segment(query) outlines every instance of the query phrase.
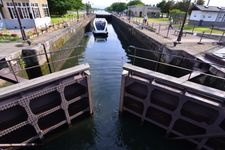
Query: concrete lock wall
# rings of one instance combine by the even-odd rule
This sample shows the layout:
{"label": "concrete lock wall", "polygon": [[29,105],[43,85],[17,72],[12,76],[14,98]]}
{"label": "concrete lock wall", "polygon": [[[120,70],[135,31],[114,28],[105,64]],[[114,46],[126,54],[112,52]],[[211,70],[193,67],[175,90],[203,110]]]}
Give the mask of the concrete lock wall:
{"label": "concrete lock wall", "polygon": [[41,139],[48,133],[52,131],[65,124],[71,126],[71,121],[79,116],[86,114],[92,114],[92,103],[90,87],[91,87],[90,82],[89,64],[84,64],[75,67],[58,72],[38,78],[4,88],[0,90],[0,137],[0,144],[15,143],[28,143],[36,140]]}
{"label": "concrete lock wall", "polygon": [[[84,36],[86,26],[93,20],[94,16],[92,16],[90,17],[79,25],[80,26],[71,26],[66,28],[61,31],[61,34],[56,35],[58,36],[53,37],[47,41],[46,41],[43,43],[41,43],[28,49],[23,49],[21,55],[23,56],[27,56],[31,55],[35,53],[36,55],[43,54],[44,54],[44,47],[46,48],[46,52],[53,52],[64,48],[64,47],[74,47],[78,45]],[[42,64],[46,63],[46,59],[45,55],[42,55],[35,58],[38,62],[39,65],[44,65]],[[68,50],[63,53],[59,53],[62,55],[60,57],[64,56],[64,58],[68,57],[71,53],[72,52],[72,48],[71,49],[71,51],[68,51]],[[54,66],[55,71],[61,70],[60,69],[64,62],[65,61],[63,61],[62,60],[60,65],[58,62],[56,66]],[[59,58],[55,57],[54,59],[58,59]],[[52,55],[47,55],[50,57]],[[29,64],[27,65],[31,65],[33,64]],[[53,55],[55,56],[56,55],[52,54]],[[34,52],[29,52],[32,51]]]}
{"label": "concrete lock wall", "polygon": [[118,30],[123,32],[122,35],[125,39],[130,38],[128,39],[132,39],[132,41],[139,41],[144,46],[142,47],[148,48],[152,50],[161,50],[162,46],[162,44],[156,41],[150,37],[142,33],[134,27],[131,25],[120,19],[115,16],[112,16],[112,21],[114,25],[114,28],[117,28]]}
{"label": "concrete lock wall", "polygon": [[187,81],[183,78],[177,78],[131,65],[126,63],[123,68],[124,70],[122,76],[121,89],[120,112],[127,112],[138,117],[143,121],[149,122],[165,130],[169,138],[171,134],[173,140],[186,140],[194,144],[199,149],[205,149],[209,150],[216,149],[225,149],[225,111],[224,107],[225,97],[225,92]]}
{"label": "concrete lock wall", "polygon": [[[168,57],[166,58],[162,58],[163,60],[163,62],[169,63],[175,59],[178,59],[171,55],[177,55],[188,58],[196,58],[182,50],[177,50],[175,51],[158,41],[145,34],[135,27],[128,23],[115,16],[112,16],[112,20],[115,30],[118,31],[121,36],[132,45],[132,44],[135,45],[135,41],[136,42],[140,43],[141,47],[144,48],[155,51],[160,52],[164,54],[168,54],[167,56],[165,55],[161,56],[164,57]],[[158,57],[158,55],[154,53],[151,54],[156,56],[154,57]]]}

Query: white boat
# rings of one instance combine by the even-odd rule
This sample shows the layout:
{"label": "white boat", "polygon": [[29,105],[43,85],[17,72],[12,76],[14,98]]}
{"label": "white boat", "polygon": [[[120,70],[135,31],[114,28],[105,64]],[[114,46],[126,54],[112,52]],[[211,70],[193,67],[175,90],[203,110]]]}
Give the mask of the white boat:
{"label": "white boat", "polygon": [[97,36],[106,37],[108,36],[107,26],[108,24],[105,18],[95,18],[93,22],[93,28],[94,26],[93,33],[95,37]]}

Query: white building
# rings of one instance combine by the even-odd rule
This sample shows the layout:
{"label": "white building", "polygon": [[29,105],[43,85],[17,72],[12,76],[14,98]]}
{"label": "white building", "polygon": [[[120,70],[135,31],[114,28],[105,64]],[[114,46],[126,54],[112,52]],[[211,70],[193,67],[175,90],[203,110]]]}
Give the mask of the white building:
{"label": "white building", "polygon": [[18,29],[19,27],[18,19],[16,13],[17,10],[18,14],[19,19],[20,17],[21,23],[23,28],[32,28],[36,26],[38,28],[44,27],[50,25],[51,21],[50,15],[49,12],[47,0],[14,0],[15,2],[16,9],[14,9],[14,4],[13,6],[12,0],[0,0],[0,30],[1,28],[14,29]]}
{"label": "white building", "polygon": [[146,5],[144,6],[134,5],[132,6],[128,6],[128,12],[129,10],[131,14],[130,15],[138,17],[142,17],[146,15],[149,17],[155,18],[160,16],[161,10],[160,12],[160,8],[154,6]]}
{"label": "white building", "polygon": [[191,15],[189,20],[189,24],[195,25],[210,26],[214,25],[215,26],[221,27],[225,27],[225,7],[208,6],[196,5],[192,8],[192,10]]}

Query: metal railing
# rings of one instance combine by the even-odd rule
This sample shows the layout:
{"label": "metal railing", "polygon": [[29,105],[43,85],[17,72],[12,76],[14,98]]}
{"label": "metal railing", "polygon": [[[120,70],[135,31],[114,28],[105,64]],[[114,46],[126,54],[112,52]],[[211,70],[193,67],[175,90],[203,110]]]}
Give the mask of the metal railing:
{"label": "metal railing", "polygon": [[[152,50],[141,48],[140,48],[133,46],[129,46],[127,50],[133,54],[128,54],[129,58],[130,56],[132,60],[132,64],[135,65],[136,63],[136,59],[137,59],[153,63],[157,65],[161,65],[174,68],[183,70],[184,71],[190,72],[188,78],[189,81],[191,78],[192,73],[196,71],[200,72],[201,75],[204,75],[208,77],[211,77],[222,80],[225,82],[225,78],[223,77],[222,77],[207,73],[200,69],[201,68],[192,67],[192,69],[179,66],[167,63],[168,62],[162,62],[161,59],[163,56],[167,56],[175,58],[184,59],[182,60],[187,60],[193,63],[204,64],[212,66],[213,65],[224,68],[224,66],[222,65],[217,64],[213,63],[207,63],[200,60],[191,58],[185,57],[178,55],[174,54],[170,54],[162,52]],[[146,52],[153,53],[159,56],[160,57],[156,60],[151,59],[143,57],[144,56],[139,56],[137,55],[138,51],[142,51]],[[157,68],[156,66],[154,71],[158,72],[158,66]]]}
{"label": "metal railing", "polygon": [[[1,60],[0,63],[0,78],[6,80],[7,76],[10,80],[11,77],[13,83],[17,83],[21,81],[20,80],[24,78],[26,79],[27,78],[26,71],[29,70],[36,68],[40,68],[41,66],[46,65],[48,66],[48,73],[52,73],[54,64],[56,64],[60,62],[64,62],[71,59],[76,58],[78,61],[81,55],[67,56],[63,57],[65,58],[55,59],[52,57],[55,55],[60,55],[60,53],[65,53],[67,50],[69,53],[68,55],[72,54],[73,50],[78,48],[82,48],[82,46],[78,45],[79,46],[68,47],[59,49],[55,51],[49,52],[46,51],[45,46],[43,46],[43,50],[44,52],[33,55],[22,57],[21,55],[20,57],[9,60]],[[26,68],[26,64],[24,62],[25,59],[33,58],[37,58],[38,59],[40,57],[45,57],[46,61],[43,65],[35,65],[27,67]],[[21,76],[21,73],[23,77],[19,77]],[[25,76],[24,74],[25,72]]]}

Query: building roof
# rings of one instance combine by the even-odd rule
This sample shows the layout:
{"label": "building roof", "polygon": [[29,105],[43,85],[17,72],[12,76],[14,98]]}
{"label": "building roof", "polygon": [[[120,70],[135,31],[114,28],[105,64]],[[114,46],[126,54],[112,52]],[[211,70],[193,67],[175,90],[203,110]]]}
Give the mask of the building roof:
{"label": "building roof", "polygon": [[220,11],[225,12],[225,7],[210,6],[196,5],[195,5],[192,10],[199,10],[203,11],[218,12],[222,12]]}

